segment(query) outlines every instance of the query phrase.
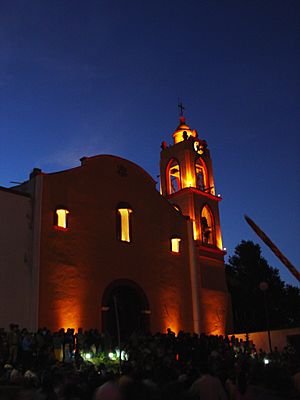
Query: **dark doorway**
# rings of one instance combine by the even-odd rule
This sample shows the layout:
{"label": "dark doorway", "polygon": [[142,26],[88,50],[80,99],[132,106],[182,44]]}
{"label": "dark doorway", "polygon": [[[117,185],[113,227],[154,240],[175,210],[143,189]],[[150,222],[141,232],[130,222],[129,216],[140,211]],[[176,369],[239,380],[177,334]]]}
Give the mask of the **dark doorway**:
{"label": "dark doorway", "polygon": [[143,290],[137,285],[130,281],[116,281],[105,290],[102,303],[102,329],[109,334],[115,343],[117,338],[117,317],[118,315],[120,330],[121,342],[127,341],[134,331],[148,332],[150,327],[150,318],[149,304]]}
{"label": "dark doorway", "polygon": [[289,335],[287,336],[287,340],[289,344],[289,345],[293,346],[297,357],[300,358],[300,335],[298,334],[294,334],[296,335]]}

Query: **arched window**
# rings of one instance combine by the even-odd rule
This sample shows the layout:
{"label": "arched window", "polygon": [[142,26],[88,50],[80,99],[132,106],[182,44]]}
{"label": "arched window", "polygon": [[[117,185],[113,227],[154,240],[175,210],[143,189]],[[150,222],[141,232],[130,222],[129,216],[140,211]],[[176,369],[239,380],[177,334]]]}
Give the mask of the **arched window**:
{"label": "arched window", "polygon": [[202,243],[205,244],[214,245],[215,243],[215,231],[214,220],[213,215],[208,205],[206,205],[202,208],[201,215],[201,233]]}
{"label": "arched window", "polygon": [[55,210],[54,219],[54,226],[58,227],[56,228],[60,228],[67,229],[68,227],[68,218],[69,212],[66,208],[60,207]]}
{"label": "arched window", "polygon": [[172,159],[169,163],[167,169],[167,184],[168,194],[172,194],[180,190],[181,188],[181,184],[180,167],[178,162],[174,159]]}
{"label": "arched window", "polygon": [[132,210],[131,206],[127,203],[119,203],[117,207],[117,236],[119,240],[126,242],[131,242],[132,238],[132,230],[131,226]]}
{"label": "arched window", "polygon": [[204,161],[200,158],[198,158],[195,165],[196,177],[196,188],[202,191],[206,191],[208,188],[208,181],[207,170]]}

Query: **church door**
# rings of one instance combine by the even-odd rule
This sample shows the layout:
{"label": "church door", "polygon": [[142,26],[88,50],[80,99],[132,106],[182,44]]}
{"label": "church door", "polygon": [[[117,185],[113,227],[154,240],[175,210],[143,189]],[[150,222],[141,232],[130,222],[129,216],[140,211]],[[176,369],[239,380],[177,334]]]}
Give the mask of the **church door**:
{"label": "church door", "polygon": [[148,301],[142,289],[130,281],[119,281],[115,282],[106,289],[103,297],[102,306],[102,328],[103,332],[107,332],[112,338],[114,342],[116,342],[117,336],[117,320],[119,323],[121,342],[125,341],[130,337],[133,332],[147,332],[150,328],[149,314],[150,314]]}

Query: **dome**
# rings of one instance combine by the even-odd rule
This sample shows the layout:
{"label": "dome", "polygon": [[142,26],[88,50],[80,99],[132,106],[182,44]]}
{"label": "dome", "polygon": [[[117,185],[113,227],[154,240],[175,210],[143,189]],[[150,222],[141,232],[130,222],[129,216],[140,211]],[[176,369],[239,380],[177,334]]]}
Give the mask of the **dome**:
{"label": "dome", "polygon": [[195,130],[191,130],[191,129],[186,123],[185,117],[183,116],[180,117],[180,122],[176,130],[173,134],[174,142],[175,144],[184,140],[184,132],[186,132],[188,137],[190,136],[197,137],[197,134]]}
{"label": "dome", "polygon": [[185,117],[183,116],[181,116],[180,119],[180,123],[177,128],[176,131],[189,130],[191,130],[189,126],[186,123]]}

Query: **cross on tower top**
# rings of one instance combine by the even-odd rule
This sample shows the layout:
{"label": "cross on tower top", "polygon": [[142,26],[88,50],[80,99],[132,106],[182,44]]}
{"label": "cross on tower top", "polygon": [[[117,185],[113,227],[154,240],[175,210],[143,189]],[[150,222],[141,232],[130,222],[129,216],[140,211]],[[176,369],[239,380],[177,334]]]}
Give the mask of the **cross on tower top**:
{"label": "cross on tower top", "polygon": [[178,105],[178,107],[180,110],[180,116],[183,116],[183,112],[185,109],[184,105],[183,105],[181,101]]}

